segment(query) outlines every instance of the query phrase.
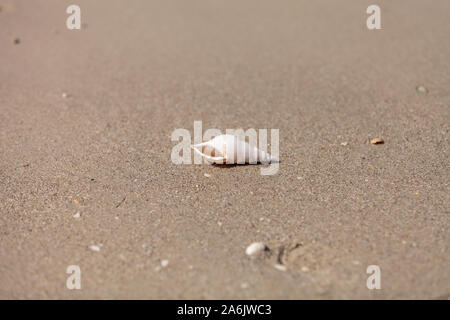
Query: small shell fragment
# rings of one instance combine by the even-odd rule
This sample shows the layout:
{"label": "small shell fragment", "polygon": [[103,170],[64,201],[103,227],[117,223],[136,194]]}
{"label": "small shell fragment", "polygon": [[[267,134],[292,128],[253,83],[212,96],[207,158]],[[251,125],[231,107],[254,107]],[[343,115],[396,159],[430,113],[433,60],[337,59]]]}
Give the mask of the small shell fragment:
{"label": "small shell fragment", "polygon": [[275,263],[274,268],[280,271],[284,271],[283,272],[287,270],[286,266],[285,266],[281,264],[276,264]]}
{"label": "small shell fragment", "polygon": [[416,89],[419,93],[423,93],[424,94],[428,93],[428,89],[425,87],[421,85],[420,85],[416,87]]}
{"label": "small shell fragment", "polygon": [[93,245],[89,246],[89,249],[93,251],[98,252],[100,251],[100,247],[96,245]]}
{"label": "small shell fragment", "polygon": [[163,267],[163,268],[168,266],[169,262],[169,260],[162,260],[161,263],[161,267]]}
{"label": "small shell fragment", "polygon": [[370,140],[370,143],[374,145],[379,144],[384,144],[384,140],[381,138],[374,138]]}
{"label": "small shell fragment", "polygon": [[246,254],[250,256],[254,256],[258,255],[264,251],[267,250],[267,246],[264,243],[260,242],[255,242],[253,243],[247,247],[246,252]]}

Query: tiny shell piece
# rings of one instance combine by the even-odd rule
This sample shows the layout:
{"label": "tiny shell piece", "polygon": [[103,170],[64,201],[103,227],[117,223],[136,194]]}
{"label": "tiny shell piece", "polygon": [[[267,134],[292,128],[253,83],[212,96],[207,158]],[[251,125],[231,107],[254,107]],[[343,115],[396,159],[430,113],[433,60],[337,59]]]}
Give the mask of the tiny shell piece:
{"label": "tiny shell piece", "polygon": [[100,247],[96,245],[92,245],[88,247],[93,251],[98,252],[100,251]]}
{"label": "tiny shell piece", "polygon": [[287,270],[286,266],[285,266],[281,264],[275,264],[274,266],[277,270],[281,271],[285,271]]}
{"label": "tiny shell piece", "polygon": [[383,144],[384,142],[384,140],[380,138],[374,138],[370,140],[370,143],[375,145],[378,144]]}
{"label": "tiny shell piece", "polygon": [[169,261],[167,260],[162,260],[161,263],[162,268],[163,267],[167,267],[169,263]]}
{"label": "tiny shell piece", "polygon": [[261,242],[255,242],[253,243],[247,247],[246,252],[247,255],[251,256],[255,256],[266,250],[267,248],[265,244]]}
{"label": "tiny shell piece", "polygon": [[424,94],[428,93],[428,89],[425,87],[421,85],[417,87],[416,86],[416,90],[420,93],[424,93]]}

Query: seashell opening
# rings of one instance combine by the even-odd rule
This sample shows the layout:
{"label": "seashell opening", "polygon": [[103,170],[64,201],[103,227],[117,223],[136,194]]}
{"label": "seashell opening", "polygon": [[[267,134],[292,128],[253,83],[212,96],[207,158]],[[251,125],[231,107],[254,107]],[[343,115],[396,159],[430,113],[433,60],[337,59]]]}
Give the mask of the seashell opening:
{"label": "seashell opening", "polygon": [[[202,149],[202,154],[208,155],[208,156],[212,157],[216,157],[216,156],[220,157],[224,156],[220,153],[220,151],[210,146],[203,146]],[[217,151],[217,156],[216,154]]]}
{"label": "seashell opening", "polygon": [[226,162],[225,153],[223,149],[211,144],[207,144],[203,143],[205,144],[200,144],[191,146],[191,147],[195,152],[199,154],[209,162],[214,163],[222,164],[225,160]]}

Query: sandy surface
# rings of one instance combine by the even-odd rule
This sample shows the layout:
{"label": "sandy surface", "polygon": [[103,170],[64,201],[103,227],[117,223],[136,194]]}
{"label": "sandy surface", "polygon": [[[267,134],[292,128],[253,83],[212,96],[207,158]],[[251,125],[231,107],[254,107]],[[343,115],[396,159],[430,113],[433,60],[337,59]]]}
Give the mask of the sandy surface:
{"label": "sandy surface", "polygon": [[[77,1],[82,11],[83,30],[71,31],[65,27],[66,7],[74,2],[57,0],[0,0],[0,298],[289,298],[448,298],[450,293],[449,226],[450,0],[376,1],[382,7],[382,30],[370,31],[366,28],[366,8],[375,1],[106,1]],[[193,131],[193,120],[203,120],[203,128],[275,128],[280,130],[280,171],[274,176],[260,176],[260,166],[217,167],[204,165],[174,165],[170,160],[172,131],[178,127]],[[82,274],[82,290],[66,289],[66,267],[79,264]],[[366,267],[373,264],[381,266],[381,290],[366,289]],[[244,251],[253,241],[265,241],[271,252],[253,260]],[[370,145],[369,138],[383,137],[384,145]],[[280,259],[287,271],[272,267]],[[425,94],[415,89],[421,85],[429,90]],[[159,271],[162,259],[170,263]],[[98,244],[100,252],[88,249]]]}

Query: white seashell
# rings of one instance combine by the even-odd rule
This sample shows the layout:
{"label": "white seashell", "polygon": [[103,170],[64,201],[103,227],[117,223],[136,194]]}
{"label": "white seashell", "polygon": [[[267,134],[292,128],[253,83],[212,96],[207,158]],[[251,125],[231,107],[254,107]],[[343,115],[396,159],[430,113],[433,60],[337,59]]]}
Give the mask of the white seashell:
{"label": "white seashell", "polygon": [[254,256],[259,254],[267,249],[266,245],[264,243],[260,242],[255,242],[253,243],[247,247],[246,252],[246,254],[250,256]]}
{"label": "white seashell", "polygon": [[261,150],[240,139],[234,135],[227,134],[223,135],[220,135],[206,142],[191,146],[192,149],[210,162],[218,164],[242,164],[249,163],[247,164],[266,163],[277,162],[278,160],[273,157],[268,153]]}

